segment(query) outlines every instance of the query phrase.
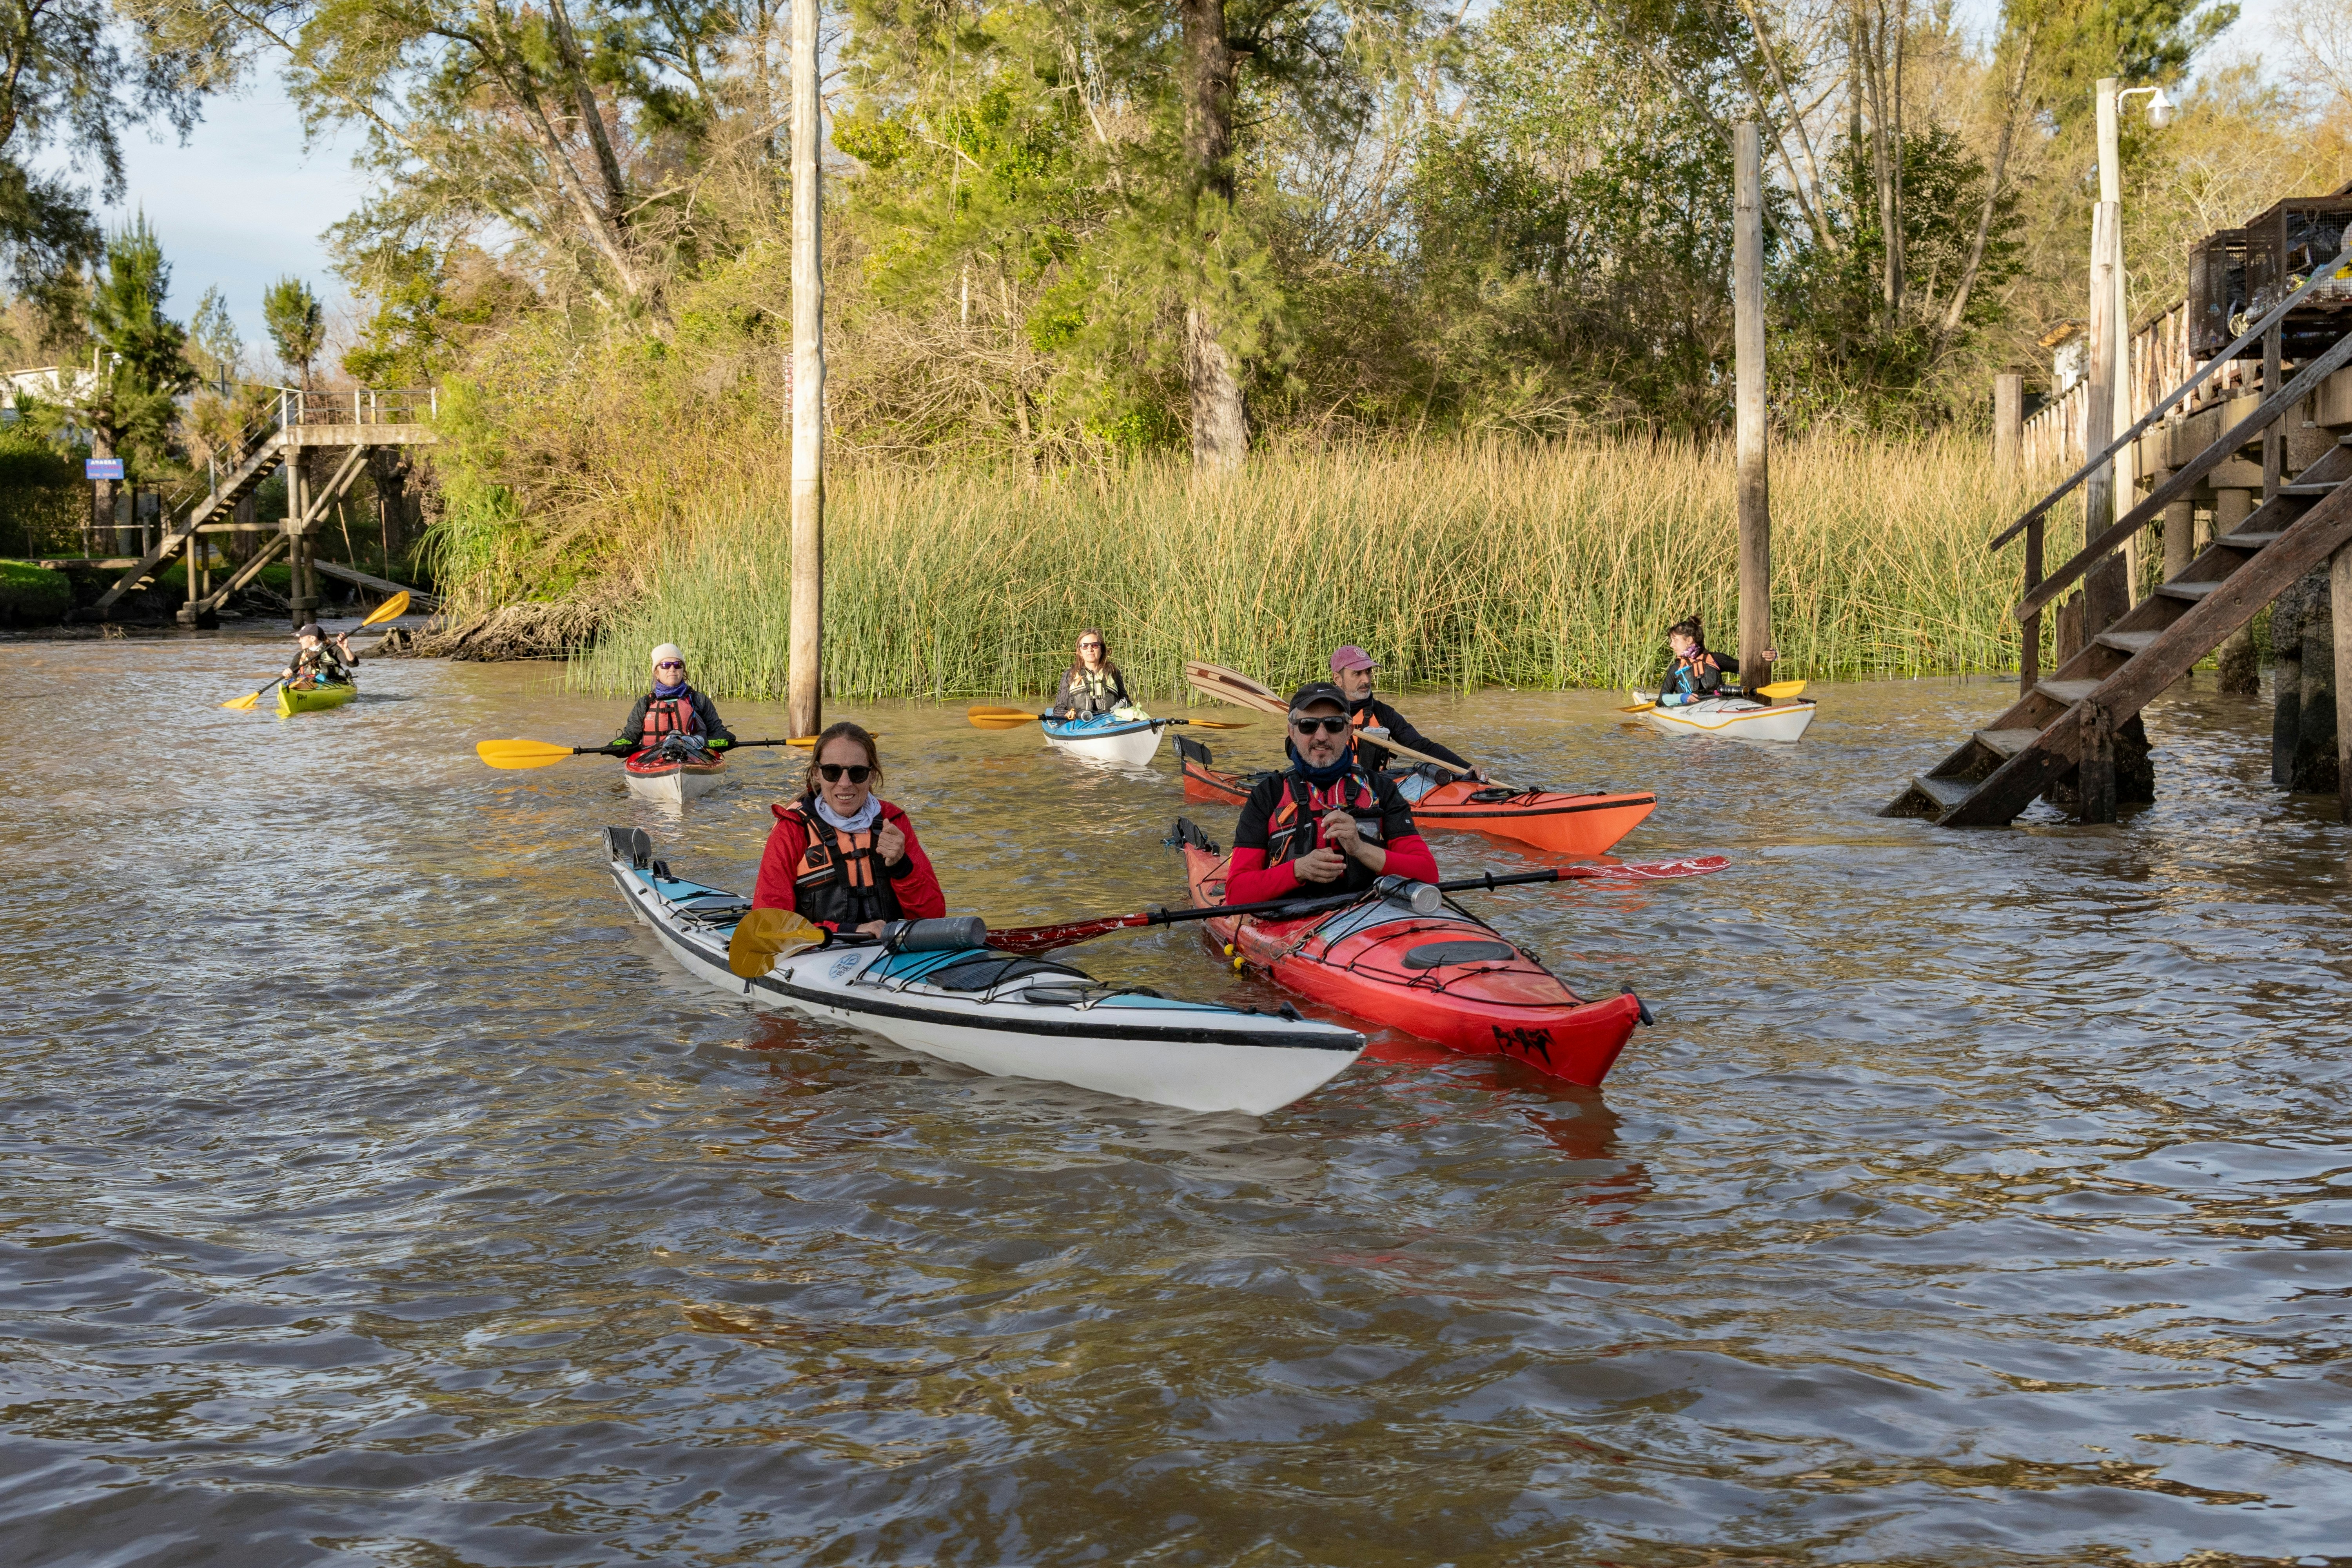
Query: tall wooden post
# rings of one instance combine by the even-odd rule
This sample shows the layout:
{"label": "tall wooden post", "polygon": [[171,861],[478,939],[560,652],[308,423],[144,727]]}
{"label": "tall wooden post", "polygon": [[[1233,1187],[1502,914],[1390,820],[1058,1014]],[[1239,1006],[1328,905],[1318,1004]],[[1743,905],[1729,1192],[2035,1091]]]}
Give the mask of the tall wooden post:
{"label": "tall wooden post", "polygon": [[315,608],[315,601],[309,596],[307,587],[307,541],[300,526],[304,509],[302,447],[298,445],[288,447],[283,468],[286,478],[286,516],[283,526],[289,536],[287,553],[289,569],[289,611],[293,626],[298,629],[310,618],[309,612]]}
{"label": "tall wooden post", "polygon": [[2338,550],[2331,560],[2330,583],[2333,620],[2333,653],[2335,674],[2336,738],[2340,820],[2352,826],[2352,546]]}
{"label": "tall wooden post", "polygon": [[821,193],[821,120],[818,0],[793,0],[792,125],[791,130],[793,340],[792,386],[793,471],[792,483],[792,581],[787,704],[787,722],[793,735],[815,734],[823,728],[823,551],[824,386]]}
{"label": "tall wooden post", "polygon": [[[2119,334],[2115,319],[2113,272],[2119,204],[2102,202],[2095,208],[2089,294],[2088,387],[2084,415],[2084,442],[2086,459],[2102,452],[2112,442]],[[2122,562],[2111,554],[2095,563],[2084,578],[2084,636],[2085,642],[2107,629],[2129,607]],[[2084,487],[2084,544],[2105,531],[2116,515],[2116,469],[2112,461],[2101,464]]]}
{"label": "tall wooden post", "polygon": [[1735,233],[1734,279],[1736,381],[1737,500],[1739,557],[1738,658],[1741,684],[1751,689],[1770,682],[1772,673],[1765,652],[1771,647],[1771,584],[1767,442],[1766,353],[1760,141],[1758,124],[1745,120],[1735,127]]}
{"label": "tall wooden post", "polygon": [[1993,459],[1997,471],[2005,477],[2015,475],[2021,464],[2022,424],[2022,374],[2006,372],[1995,376],[1993,415]]}
{"label": "tall wooden post", "polygon": [[[2254,696],[2259,690],[2259,663],[2252,623],[2249,622],[2225,641],[2218,656],[2218,687],[2222,693]],[[2216,539],[2234,531],[2247,520],[2252,509],[2252,493],[2242,488],[2215,489],[2211,531]]]}

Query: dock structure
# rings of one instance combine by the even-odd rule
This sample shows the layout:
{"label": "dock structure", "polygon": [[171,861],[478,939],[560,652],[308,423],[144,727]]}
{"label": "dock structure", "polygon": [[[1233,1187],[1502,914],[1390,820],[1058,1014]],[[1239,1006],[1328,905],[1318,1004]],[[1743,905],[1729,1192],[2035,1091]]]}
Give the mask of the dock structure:
{"label": "dock structure", "polygon": [[[432,444],[437,392],[424,388],[320,393],[283,390],[209,487],[165,517],[155,542],[85,613],[102,619],[122,596],[151,582],[176,555],[187,558],[188,597],[176,616],[183,626],[208,624],[223,605],[283,554],[293,565],[289,613],[297,627],[310,619],[321,602],[318,581],[323,564],[315,559],[315,541],[375,449]],[[205,536],[237,532],[267,534],[264,545],[214,584],[196,542]],[[286,512],[281,520],[248,522],[233,521],[239,504],[280,468],[286,473]],[[331,477],[314,485],[308,470],[326,466]],[[365,577],[347,566],[331,574],[355,582]],[[332,454],[320,465],[303,461],[315,449]]]}
{"label": "dock structure", "polygon": [[[2257,613],[2289,594],[2298,617],[2302,671],[2297,691],[2280,690],[2277,735],[2293,753],[2297,716],[2307,741],[2332,731],[2326,758],[2279,754],[2273,776],[2288,788],[2336,790],[2352,823],[2352,187],[2325,196],[2293,198],[2192,248],[2189,295],[2138,333],[2131,365],[2144,414],[1990,542],[1995,551],[2023,540],[2023,594],[2014,611],[2021,633],[2019,698],[1931,768],[1911,778],[1881,816],[1924,818],[1947,826],[2005,825],[2042,797],[2090,822],[2113,821],[2118,799],[2153,798],[2139,713],[2147,703],[2218,648],[2225,687],[2253,690],[2252,626]],[[2091,512],[2084,548],[2044,575],[2044,525],[2055,507],[2080,489]],[[2161,578],[2143,597],[2116,558],[2160,520],[2165,538]],[[2106,524],[2092,482],[2118,468],[2136,479],[2136,502]],[[2044,413],[2096,433],[2099,387],[2084,388],[2090,418],[2060,404]],[[2041,670],[2042,614],[2055,608],[2055,669]],[[2313,629],[2332,610],[2332,644],[2315,652]]]}

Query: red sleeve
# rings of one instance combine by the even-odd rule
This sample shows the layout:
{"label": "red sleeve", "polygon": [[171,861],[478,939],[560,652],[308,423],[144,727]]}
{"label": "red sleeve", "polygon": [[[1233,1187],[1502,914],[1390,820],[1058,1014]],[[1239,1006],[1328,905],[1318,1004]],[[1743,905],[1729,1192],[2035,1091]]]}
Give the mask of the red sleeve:
{"label": "red sleeve", "polygon": [[887,820],[896,822],[907,837],[908,870],[891,880],[904,919],[940,919],[948,912],[943,891],[909,818],[894,807],[887,807]]}
{"label": "red sleeve", "polygon": [[754,908],[796,909],[794,876],[806,847],[806,835],[799,820],[778,807],[772,807],[778,818],[764,848],[752,901]]}
{"label": "red sleeve", "polygon": [[1400,876],[1417,881],[1436,882],[1439,874],[1433,856],[1424,839],[1416,834],[1398,838],[1387,845],[1386,874]]}
{"label": "red sleeve", "polygon": [[1230,905],[1256,902],[1289,897],[1300,888],[1292,861],[1268,868],[1265,864],[1267,851],[1262,847],[1236,847],[1233,852],[1228,868],[1223,902]]}

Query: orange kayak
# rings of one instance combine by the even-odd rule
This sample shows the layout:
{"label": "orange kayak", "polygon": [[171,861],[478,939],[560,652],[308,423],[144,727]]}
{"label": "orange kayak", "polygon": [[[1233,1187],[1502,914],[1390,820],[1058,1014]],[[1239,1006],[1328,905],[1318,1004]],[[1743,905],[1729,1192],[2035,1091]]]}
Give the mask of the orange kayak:
{"label": "orange kayak", "polygon": [[[1594,1003],[1582,1000],[1538,960],[1484,922],[1448,903],[1423,916],[1401,903],[1369,895],[1362,903],[1286,921],[1255,917],[1212,919],[1202,922],[1214,943],[1288,990],[1365,1020],[1396,1028],[1465,1054],[1507,1057],[1570,1083],[1598,1088],[1646,1011],[1632,992]],[[1221,904],[1229,858],[1187,821],[1178,826],[1194,906]]]}
{"label": "orange kayak", "polygon": [[[1577,794],[1546,791],[1508,791],[1463,780],[1433,788],[1411,807],[1416,826],[1482,832],[1532,845],[1567,856],[1586,857],[1604,854],[1655,809],[1653,793]],[[1187,738],[1178,739],[1187,799],[1241,805],[1258,776],[1216,771],[1208,746]]]}

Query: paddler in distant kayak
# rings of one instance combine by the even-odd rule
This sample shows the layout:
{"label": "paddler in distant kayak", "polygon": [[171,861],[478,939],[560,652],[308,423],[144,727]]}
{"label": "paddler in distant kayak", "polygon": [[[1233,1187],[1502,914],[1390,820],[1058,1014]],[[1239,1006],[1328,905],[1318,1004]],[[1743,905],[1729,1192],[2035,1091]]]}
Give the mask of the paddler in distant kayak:
{"label": "paddler in distant kayak", "polygon": [[1316,681],[1299,689],[1289,703],[1286,769],[1258,781],[1241,809],[1225,889],[1225,903],[1239,904],[1286,897],[1295,892],[1352,892],[1369,889],[1384,874],[1433,882],[1438,868],[1394,781],[1364,766],[1350,741],[1349,702],[1339,685]]}
{"label": "paddler in distant kayak", "polygon": [[1053,713],[1064,719],[1081,720],[1115,711],[1133,705],[1118,668],[1108,658],[1104,634],[1097,628],[1087,628],[1078,636],[1076,660],[1065,672],[1051,706]]}
{"label": "paddler in distant kayak", "polygon": [[688,684],[682,651],[675,645],[665,643],[651,650],[653,685],[649,693],[638,699],[612,745],[633,752],[654,750],[666,744],[688,752],[722,752],[735,741],[709,699]]}
{"label": "paddler in distant kayak", "polygon": [[1408,797],[1414,798],[1434,784],[1451,782],[1455,774],[1483,783],[1484,775],[1458,753],[1423,735],[1391,706],[1373,696],[1373,671],[1378,666],[1362,647],[1348,644],[1335,650],[1329,661],[1334,681],[1346,698],[1358,755],[1368,771],[1377,773],[1391,761],[1391,753],[1361,731],[1370,728],[1383,729],[1399,742],[1451,763],[1457,773],[1423,780]]}
{"label": "paddler in distant kayak", "polygon": [[[1725,677],[1737,677],[1739,666],[1738,658],[1716,653],[1705,647],[1703,626],[1696,616],[1675,623],[1667,631],[1671,659],[1661,679],[1657,703],[1664,707],[1680,706],[1725,695]],[[1769,663],[1780,658],[1777,649],[1766,649],[1762,657]],[[1740,695],[1736,685],[1728,694]]]}
{"label": "paddler in distant kayak", "polygon": [[279,679],[296,688],[352,683],[357,658],[348,647],[348,634],[337,634],[330,638],[317,623],[306,624],[297,632],[298,650]]}
{"label": "paddler in distant kayak", "polygon": [[889,921],[941,918],[947,910],[940,885],[905,812],[874,794],[884,774],[874,736],[856,722],[839,722],[824,730],[814,751],[801,800],[772,807],[777,820],[765,847],[753,897],[753,908],[788,910],[835,931],[856,931],[880,935]]}

